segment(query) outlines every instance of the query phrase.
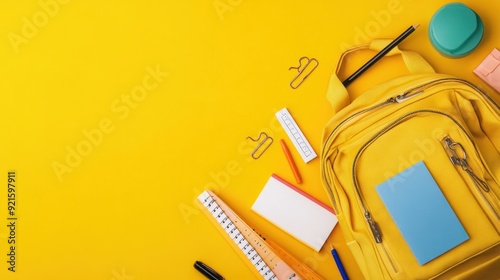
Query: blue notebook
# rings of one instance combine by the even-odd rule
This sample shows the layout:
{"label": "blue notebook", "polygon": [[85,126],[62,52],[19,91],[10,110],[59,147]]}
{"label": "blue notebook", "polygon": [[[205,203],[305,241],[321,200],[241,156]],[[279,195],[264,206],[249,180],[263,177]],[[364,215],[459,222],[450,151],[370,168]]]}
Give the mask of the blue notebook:
{"label": "blue notebook", "polygon": [[424,163],[421,161],[411,167],[377,186],[376,190],[411,250],[420,265],[424,264],[441,255],[469,239],[468,235],[427,168]]}

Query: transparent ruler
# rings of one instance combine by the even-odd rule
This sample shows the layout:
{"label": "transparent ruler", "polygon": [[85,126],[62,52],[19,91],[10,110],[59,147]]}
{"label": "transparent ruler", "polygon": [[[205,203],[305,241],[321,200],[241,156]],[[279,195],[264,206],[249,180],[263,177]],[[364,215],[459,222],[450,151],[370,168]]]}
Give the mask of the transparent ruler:
{"label": "transparent ruler", "polygon": [[287,109],[283,107],[283,109],[277,112],[276,115],[277,118],[284,129],[297,150],[300,154],[304,161],[306,163],[317,157],[315,152],[310,144]]}
{"label": "transparent ruler", "polygon": [[198,204],[202,210],[213,224],[214,224],[247,264],[251,267],[253,272],[264,279],[280,280],[283,279],[297,280],[302,279],[322,279],[305,265],[294,258],[283,249],[280,248],[277,250],[269,245],[266,241],[242,220],[219,198],[212,192],[207,190],[198,196]]}

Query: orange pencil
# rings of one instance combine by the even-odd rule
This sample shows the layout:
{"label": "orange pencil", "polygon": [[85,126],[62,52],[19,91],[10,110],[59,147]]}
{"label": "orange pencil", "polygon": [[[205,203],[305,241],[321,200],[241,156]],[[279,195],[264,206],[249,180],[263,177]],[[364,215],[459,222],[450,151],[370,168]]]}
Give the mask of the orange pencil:
{"label": "orange pencil", "polygon": [[295,163],[291,154],[284,140],[282,138],[280,141],[283,151],[292,170],[292,171],[297,183],[298,184],[302,183],[302,180]]}

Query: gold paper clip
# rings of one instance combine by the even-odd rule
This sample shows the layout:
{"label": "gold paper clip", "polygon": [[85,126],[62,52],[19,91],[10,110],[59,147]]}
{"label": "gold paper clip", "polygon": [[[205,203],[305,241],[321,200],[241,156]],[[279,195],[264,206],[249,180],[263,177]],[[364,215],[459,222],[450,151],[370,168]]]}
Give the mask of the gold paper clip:
{"label": "gold paper clip", "polygon": [[[290,83],[290,85],[293,89],[297,89],[307,78],[317,67],[320,63],[314,58],[309,59],[308,57],[304,56],[299,59],[299,66],[295,67],[290,67],[289,70],[295,69],[299,72],[298,73],[293,79]],[[295,85],[294,84],[299,78],[304,72],[304,74],[299,83]],[[308,68],[311,70],[305,71],[304,71],[311,63],[311,67]],[[306,61],[305,65],[304,66],[302,65],[304,60]]]}
{"label": "gold paper clip", "polygon": [[[261,132],[256,140],[251,137],[247,137],[247,139],[249,139],[253,141],[254,142],[259,142],[262,137],[264,138],[255,148],[252,152],[251,154],[252,158],[257,159],[266,151],[273,142],[273,138],[269,136],[264,132]],[[269,143],[265,146],[263,146],[266,142],[266,141]],[[258,154],[257,152],[260,150],[260,151]],[[262,146],[262,150],[261,148]]]}

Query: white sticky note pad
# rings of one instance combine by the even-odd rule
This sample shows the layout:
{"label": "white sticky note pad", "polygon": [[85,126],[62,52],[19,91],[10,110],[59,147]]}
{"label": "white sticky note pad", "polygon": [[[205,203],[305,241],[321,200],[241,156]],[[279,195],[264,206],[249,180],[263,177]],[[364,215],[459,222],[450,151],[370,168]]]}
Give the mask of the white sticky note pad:
{"label": "white sticky note pad", "polygon": [[273,174],[268,181],[253,205],[252,210],[283,230],[315,250],[319,252],[329,236],[338,221],[332,209],[318,200],[294,186],[277,176]]}

